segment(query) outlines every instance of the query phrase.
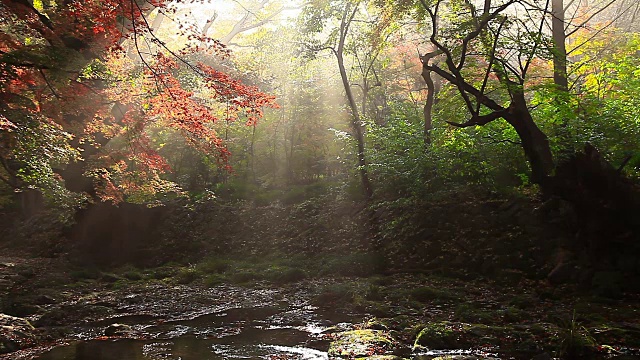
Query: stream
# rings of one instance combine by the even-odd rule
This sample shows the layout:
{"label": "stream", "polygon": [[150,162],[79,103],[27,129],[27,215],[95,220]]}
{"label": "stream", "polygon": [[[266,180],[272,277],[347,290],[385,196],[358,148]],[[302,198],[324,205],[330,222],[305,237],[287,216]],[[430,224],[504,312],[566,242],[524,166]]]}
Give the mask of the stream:
{"label": "stream", "polygon": [[[130,294],[116,310],[124,314],[103,320],[82,324],[75,327],[67,345],[56,347],[36,358],[43,360],[112,360],[173,359],[177,360],[226,359],[328,359],[327,351],[330,341],[329,332],[352,327],[350,323],[360,321],[364,316],[356,314],[341,314],[322,311],[308,302],[305,289],[301,289],[288,293],[272,289],[261,290],[222,286],[214,289],[202,290],[185,288],[163,289],[175,292],[161,299],[151,294]],[[123,324],[126,331],[118,336],[104,337],[104,331],[112,324]]]}
{"label": "stream", "polygon": [[[126,294],[108,294],[85,302],[84,306],[101,305],[114,307],[117,315],[96,321],[84,321],[75,326],[63,344],[38,355],[35,359],[46,360],[206,360],[229,359],[266,359],[270,360],[329,359],[328,351],[330,342],[334,339],[333,334],[352,329],[366,318],[366,314],[348,314],[310,305],[310,286],[286,289],[233,287],[224,285],[208,289],[192,288],[188,286],[158,286]],[[412,359],[431,359],[437,356],[458,354],[471,355],[470,350],[451,350],[422,354],[414,354]],[[105,332],[114,328],[114,323],[120,332],[111,336],[105,336]]]}

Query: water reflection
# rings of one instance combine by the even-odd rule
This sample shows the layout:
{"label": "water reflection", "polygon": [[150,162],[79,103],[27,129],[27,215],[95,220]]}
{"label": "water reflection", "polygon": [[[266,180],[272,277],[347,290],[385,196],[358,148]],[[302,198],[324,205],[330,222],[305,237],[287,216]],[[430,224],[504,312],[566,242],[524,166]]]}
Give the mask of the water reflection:
{"label": "water reflection", "polygon": [[[56,348],[40,356],[39,360],[190,360],[245,359],[328,359],[326,351],[328,343],[322,341],[322,333],[328,326],[320,326],[315,313],[309,312],[293,321],[290,314],[301,314],[288,308],[280,309],[270,306],[255,308],[242,308],[228,309],[223,312],[204,315],[191,320],[160,322],[135,316],[112,319],[111,323],[122,323],[129,324],[137,331],[136,335],[145,339],[118,339],[79,341],[66,346]],[[98,332],[95,327],[104,328],[107,322],[101,322],[93,327],[83,330],[85,334]]]}
{"label": "water reflection", "polygon": [[301,345],[287,346],[280,345],[236,343],[232,341],[225,343],[217,343],[211,340],[192,337],[181,337],[168,341],[134,340],[128,339],[79,342],[67,346],[56,348],[40,357],[40,360],[177,360],[260,359],[290,359],[321,360],[328,359],[327,353],[321,350],[305,347]]}

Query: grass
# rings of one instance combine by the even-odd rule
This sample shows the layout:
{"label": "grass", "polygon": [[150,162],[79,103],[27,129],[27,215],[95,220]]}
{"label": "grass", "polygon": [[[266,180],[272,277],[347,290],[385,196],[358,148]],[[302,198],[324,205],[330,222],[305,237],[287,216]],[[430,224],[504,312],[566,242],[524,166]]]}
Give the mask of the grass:
{"label": "grass", "polygon": [[188,267],[190,268],[184,268],[179,270],[175,277],[176,282],[180,284],[189,284],[193,282],[200,277],[201,277],[202,274],[194,268]]}

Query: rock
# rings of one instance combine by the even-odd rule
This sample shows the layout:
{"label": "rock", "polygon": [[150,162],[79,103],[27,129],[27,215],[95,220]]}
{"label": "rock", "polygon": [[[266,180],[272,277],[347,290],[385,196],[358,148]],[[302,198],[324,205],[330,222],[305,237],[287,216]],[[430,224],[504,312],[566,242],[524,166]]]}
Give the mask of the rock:
{"label": "rock", "polygon": [[460,326],[456,324],[447,322],[433,322],[435,323],[430,323],[422,329],[416,338],[413,348],[439,349],[455,349],[460,348],[466,345],[461,339],[461,335],[465,330]]}
{"label": "rock", "polygon": [[31,315],[41,313],[43,312],[43,308],[40,306],[24,302],[14,301],[8,309],[10,309],[10,313],[15,316],[21,317],[25,317]]}
{"label": "rock", "polygon": [[83,304],[75,304],[52,308],[44,314],[33,324],[37,327],[50,326],[65,326],[80,322],[89,319],[105,318],[109,315],[114,313],[113,309],[107,307]]}
{"label": "rock", "polygon": [[54,298],[48,295],[39,295],[41,296],[37,296],[34,300],[34,304],[38,305],[42,305],[53,304],[57,301]]}
{"label": "rock", "polygon": [[374,330],[378,330],[387,331],[389,330],[387,326],[378,320],[374,318],[367,321],[364,325],[365,328]]}
{"label": "rock", "polygon": [[104,331],[104,335],[107,336],[125,336],[130,335],[134,333],[134,331],[129,325],[116,323],[108,326]]}
{"label": "rock", "polygon": [[3,314],[0,314],[0,354],[11,352],[28,347],[34,343],[36,339],[35,330],[28,320]]}
{"label": "rock", "polygon": [[330,344],[328,354],[330,358],[335,357],[344,357],[351,358],[366,357],[370,359],[395,359],[396,357],[389,355],[384,355],[387,357],[372,357],[375,355],[383,355],[394,347],[394,342],[386,332],[378,330],[367,329],[365,330],[357,330],[347,331],[336,334],[336,340]]}

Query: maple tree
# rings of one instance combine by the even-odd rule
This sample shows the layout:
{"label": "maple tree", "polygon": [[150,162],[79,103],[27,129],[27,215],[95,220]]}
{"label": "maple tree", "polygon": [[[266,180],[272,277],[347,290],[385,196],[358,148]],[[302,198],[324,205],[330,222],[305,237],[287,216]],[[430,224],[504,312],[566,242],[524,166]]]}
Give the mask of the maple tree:
{"label": "maple tree", "polygon": [[[2,163],[1,179],[15,189],[36,188],[60,202],[61,198],[80,200],[78,192],[117,202],[127,199],[140,200],[159,191],[177,191],[176,186],[162,179],[161,174],[171,170],[149,133],[152,128],[167,128],[183,136],[186,143],[216,159],[219,167],[228,168],[229,152],[211,125],[223,116],[228,121],[244,119],[248,125],[255,125],[263,114],[263,107],[277,107],[275,98],[211,66],[186,60],[191,54],[204,53],[210,57],[225,58],[230,54],[221,43],[187,27],[182,30],[190,41],[182,50],[172,51],[152,33],[147,17],[155,8],[170,13],[176,10],[163,0],[120,0],[47,2],[13,0],[0,3],[0,15],[4,20],[0,37],[0,159]],[[141,57],[139,65],[127,58],[122,45],[127,40]],[[157,44],[157,52],[149,56],[140,49],[149,42]]]}

